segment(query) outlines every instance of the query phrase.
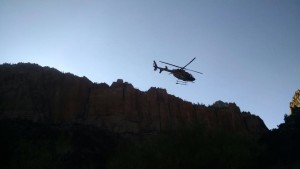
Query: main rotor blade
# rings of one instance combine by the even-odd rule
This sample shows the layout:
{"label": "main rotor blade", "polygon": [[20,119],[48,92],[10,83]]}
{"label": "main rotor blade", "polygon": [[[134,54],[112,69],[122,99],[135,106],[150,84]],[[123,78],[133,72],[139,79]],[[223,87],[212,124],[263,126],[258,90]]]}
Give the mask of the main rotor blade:
{"label": "main rotor blade", "polygon": [[169,65],[183,69],[183,67],[182,67],[168,63],[167,62],[159,61],[159,62]]}
{"label": "main rotor blade", "polygon": [[196,57],[194,58],[187,64],[183,67],[182,68],[182,69],[186,69],[184,68],[186,67],[192,62],[196,59]]}
{"label": "main rotor blade", "polygon": [[188,69],[185,68],[185,70],[191,71],[197,73],[202,74],[204,73],[200,72]]}
{"label": "main rotor blade", "polygon": [[[159,62],[169,65],[180,68],[180,69],[184,69],[190,71],[201,74],[203,74],[203,73],[193,70],[187,69],[183,67],[182,67],[172,64],[166,62],[160,61]],[[185,67],[189,64],[194,60],[196,59],[194,58],[193,60],[188,63]]]}

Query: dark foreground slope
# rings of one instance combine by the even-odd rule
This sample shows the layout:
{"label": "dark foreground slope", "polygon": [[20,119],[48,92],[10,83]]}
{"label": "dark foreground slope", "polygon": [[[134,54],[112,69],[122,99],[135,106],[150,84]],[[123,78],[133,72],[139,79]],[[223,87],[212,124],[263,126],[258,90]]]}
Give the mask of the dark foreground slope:
{"label": "dark foreground slope", "polygon": [[52,125],[32,122],[25,120],[0,120],[0,133],[1,137],[0,142],[0,168],[5,169],[84,169],[98,169],[105,168],[110,154],[117,144],[121,139],[117,136],[92,126],[76,124],[68,125]]}
{"label": "dark foreground slope", "polygon": [[52,125],[22,120],[0,120],[0,133],[1,137],[0,142],[0,168],[5,169],[77,169],[99,169],[103,168],[112,169],[117,169],[122,168],[127,169],[150,169],[154,168],[167,169],[171,168],[178,169],[192,168],[211,169],[246,169],[259,168],[261,165],[260,161],[263,148],[254,140],[228,131],[210,132],[209,133],[200,127],[192,129],[188,128],[156,135],[139,140],[129,140],[119,136],[92,126],[88,126],[80,124],[64,125]]}

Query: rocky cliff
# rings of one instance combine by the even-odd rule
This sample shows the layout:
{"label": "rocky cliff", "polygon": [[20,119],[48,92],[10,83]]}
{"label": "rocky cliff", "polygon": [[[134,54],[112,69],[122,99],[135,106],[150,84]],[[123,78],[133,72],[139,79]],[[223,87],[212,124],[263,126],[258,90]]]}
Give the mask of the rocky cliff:
{"label": "rocky cliff", "polygon": [[221,128],[227,130],[250,134],[256,136],[263,134],[268,130],[263,121],[257,116],[245,112],[241,112],[238,106],[233,103],[224,103],[220,100],[211,106],[197,105],[168,94],[166,90],[152,87],[148,91],[144,92],[137,90],[130,84],[119,79],[110,86],[104,83],[99,84],[93,83],[85,77],[78,77],[69,73],[62,73],[55,69],[34,64],[19,63],[14,65],[4,64],[0,66],[0,119],[28,119],[34,121],[59,124],[60,123],[78,123],[91,124],[107,130],[119,133],[139,134],[144,133],[155,133],[179,128],[183,126],[190,127],[196,124],[202,124],[209,129],[217,129]]}
{"label": "rocky cliff", "polygon": [[300,112],[299,110],[300,108],[300,90],[297,90],[294,95],[291,102],[290,101],[290,105],[291,113],[292,115]]}

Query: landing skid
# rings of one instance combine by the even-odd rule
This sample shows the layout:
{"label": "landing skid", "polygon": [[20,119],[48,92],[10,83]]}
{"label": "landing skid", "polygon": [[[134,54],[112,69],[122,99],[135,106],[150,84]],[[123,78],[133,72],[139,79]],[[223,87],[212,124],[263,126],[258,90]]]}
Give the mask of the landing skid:
{"label": "landing skid", "polygon": [[181,81],[177,80],[176,83],[176,84],[183,85],[187,85],[188,82],[186,81]]}
{"label": "landing skid", "polygon": [[177,79],[176,84],[183,85],[187,85],[189,83],[187,82],[194,83],[193,81],[186,81],[178,80]]}

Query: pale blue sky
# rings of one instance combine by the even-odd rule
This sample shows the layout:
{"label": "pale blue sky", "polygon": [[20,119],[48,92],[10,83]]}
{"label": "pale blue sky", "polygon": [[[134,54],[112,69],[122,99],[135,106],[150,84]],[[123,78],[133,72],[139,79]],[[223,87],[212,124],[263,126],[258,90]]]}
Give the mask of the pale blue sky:
{"label": "pale blue sky", "polygon": [[[46,66],[54,67],[63,72],[70,72],[79,76],[85,76],[94,82],[104,82],[110,84],[120,78],[131,83],[137,88],[143,91],[148,90],[151,86],[165,88],[169,93],[195,103],[203,103],[209,106],[219,99],[228,102],[234,102],[244,111],[248,111],[261,117],[269,128],[273,128],[283,122],[284,115],[289,113],[289,103],[295,91],[300,88],[300,80],[299,76],[300,68],[300,0],[280,0],[188,0],[184,1],[166,0],[120,0],[116,1],[110,0],[105,1],[97,0],[72,0],[68,1],[60,0],[0,0],[0,63],[6,63],[31,62]],[[176,79],[165,72],[161,74],[153,71],[152,64],[153,60],[169,62],[182,67],[194,57],[198,58],[188,68],[203,72],[203,75],[194,74],[196,83],[185,86],[175,85]]]}

